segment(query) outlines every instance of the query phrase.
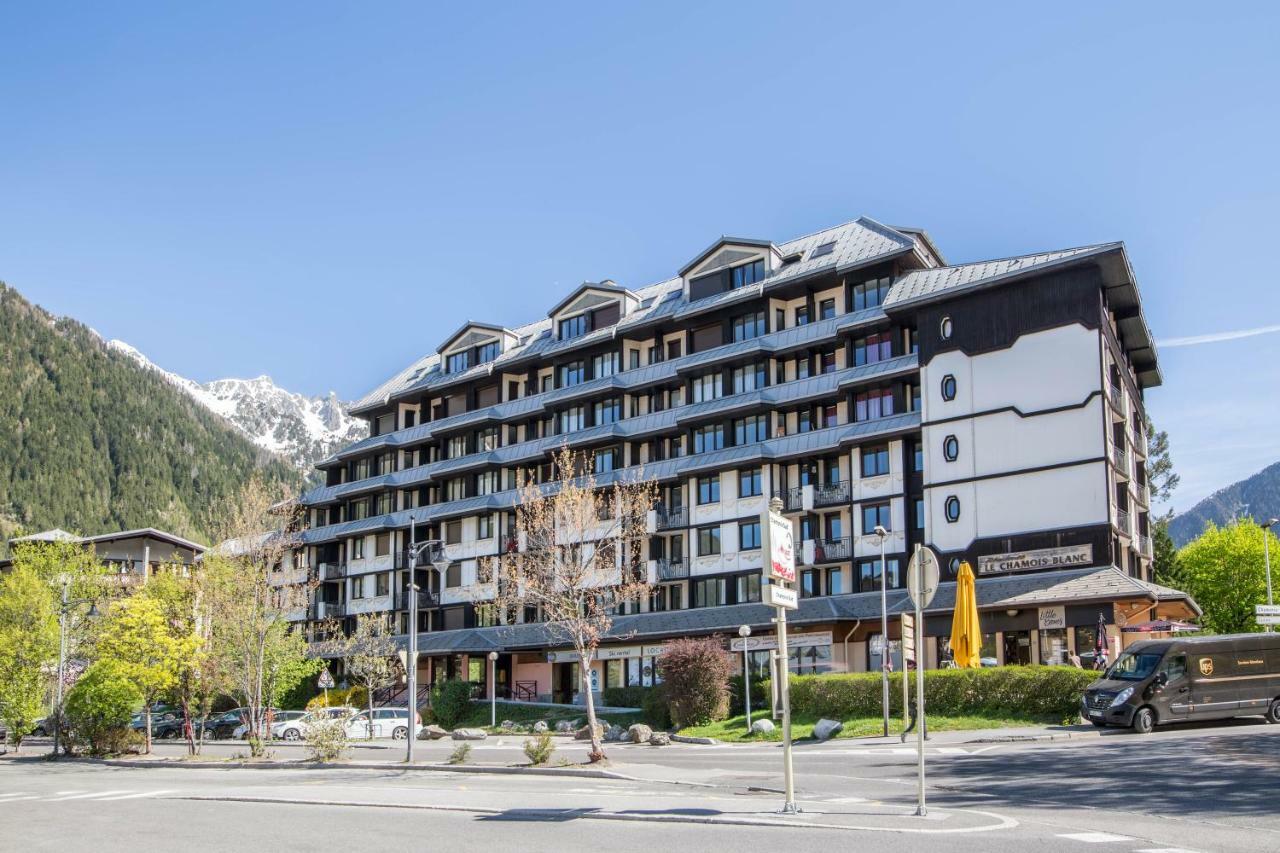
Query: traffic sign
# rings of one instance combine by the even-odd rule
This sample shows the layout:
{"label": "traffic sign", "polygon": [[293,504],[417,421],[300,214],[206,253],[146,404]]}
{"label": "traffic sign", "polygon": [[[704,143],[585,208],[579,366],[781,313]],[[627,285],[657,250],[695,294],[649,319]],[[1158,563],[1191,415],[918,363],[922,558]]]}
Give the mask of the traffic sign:
{"label": "traffic sign", "polygon": [[1255,617],[1255,621],[1260,625],[1264,625],[1271,626],[1280,625],[1280,615],[1259,615]]}
{"label": "traffic sign", "polygon": [[790,589],[777,584],[769,584],[764,586],[764,597],[765,603],[771,606],[793,610],[798,609],[798,594],[796,590]]}
{"label": "traffic sign", "polygon": [[907,587],[912,600],[920,608],[928,607],[935,595],[939,585],[940,571],[938,560],[931,548],[919,545],[912,555],[907,570]]}
{"label": "traffic sign", "polygon": [[915,623],[914,614],[906,612],[901,614],[901,632],[904,661],[916,661],[915,632]]}
{"label": "traffic sign", "polygon": [[321,671],[317,684],[318,689],[330,689],[334,687],[335,683],[332,675],[327,668]]}
{"label": "traffic sign", "polygon": [[1280,617],[1280,605],[1259,604],[1255,606],[1255,614],[1258,616],[1269,616]]}

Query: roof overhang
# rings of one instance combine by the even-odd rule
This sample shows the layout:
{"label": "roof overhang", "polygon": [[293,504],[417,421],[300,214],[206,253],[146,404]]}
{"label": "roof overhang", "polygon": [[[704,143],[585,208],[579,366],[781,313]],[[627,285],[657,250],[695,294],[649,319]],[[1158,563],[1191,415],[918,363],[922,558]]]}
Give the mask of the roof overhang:
{"label": "roof overhang", "polygon": [[485,333],[492,333],[500,338],[509,336],[515,338],[515,333],[508,328],[498,325],[473,321],[468,321],[438,346],[437,353],[443,354],[447,349],[461,338],[468,332],[473,330]]}
{"label": "roof overhang", "polygon": [[777,251],[772,241],[753,238],[737,238],[726,236],[722,236],[701,252],[679,270],[679,274],[682,278],[708,258],[720,248],[727,245],[744,246]]}
{"label": "roof overhang", "polygon": [[[567,296],[550,309],[548,317],[554,318],[568,307],[583,294],[589,292],[596,292],[616,296],[625,301],[629,301],[631,305],[624,305],[624,309],[632,307],[640,301],[638,295],[628,289],[608,280],[598,282],[583,282]],[[629,313],[623,309],[622,314]]]}

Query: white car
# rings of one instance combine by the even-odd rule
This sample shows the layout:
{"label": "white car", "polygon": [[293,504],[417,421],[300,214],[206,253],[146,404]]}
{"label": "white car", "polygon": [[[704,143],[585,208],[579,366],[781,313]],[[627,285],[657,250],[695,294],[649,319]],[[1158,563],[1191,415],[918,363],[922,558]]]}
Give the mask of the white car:
{"label": "white car", "polygon": [[[270,731],[271,737],[276,738],[276,729],[286,723],[298,720],[305,716],[308,712],[295,710],[293,711],[279,711],[272,714],[272,723]],[[248,727],[248,723],[242,723],[233,730],[232,739],[244,739],[247,737]]]}
{"label": "white car", "polygon": [[[403,739],[409,736],[409,716],[407,706],[374,708],[372,712],[372,737]],[[364,739],[370,737],[370,712],[366,710],[354,715],[347,723],[347,734],[350,739]],[[422,727],[420,715],[415,714],[414,737],[420,732]]]}
{"label": "white car", "polygon": [[321,719],[343,717],[349,717],[357,713],[357,709],[345,706],[324,708],[305,713],[296,719],[277,722],[271,726],[271,737],[276,740],[295,741],[304,740],[311,723]]}

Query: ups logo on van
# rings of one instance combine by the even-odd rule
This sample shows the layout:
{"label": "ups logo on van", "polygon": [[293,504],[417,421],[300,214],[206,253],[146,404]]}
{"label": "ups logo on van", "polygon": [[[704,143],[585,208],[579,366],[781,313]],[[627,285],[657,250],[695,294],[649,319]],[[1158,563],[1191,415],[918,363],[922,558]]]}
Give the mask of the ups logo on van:
{"label": "ups logo on van", "polygon": [[1199,659],[1199,669],[1202,675],[1208,676],[1213,674],[1214,666],[1212,658],[1206,657]]}

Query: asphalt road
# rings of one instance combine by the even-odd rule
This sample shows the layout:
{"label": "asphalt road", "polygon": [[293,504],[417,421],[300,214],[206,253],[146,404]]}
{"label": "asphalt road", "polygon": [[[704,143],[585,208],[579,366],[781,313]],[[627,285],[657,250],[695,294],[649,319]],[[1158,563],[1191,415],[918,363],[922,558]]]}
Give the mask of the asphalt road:
{"label": "asphalt road", "polygon": [[[795,750],[801,818],[778,818],[779,750],[772,746],[683,746],[664,748],[614,746],[614,768],[630,779],[593,779],[384,769],[192,769],[0,760],[0,851],[237,850],[387,849],[399,844],[473,851],[515,845],[524,850],[653,850],[656,844],[695,850],[775,850],[785,846],[837,844],[891,851],[1057,851],[1135,853],[1186,851],[1272,851],[1280,848],[1280,811],[1274,804],[1280,777],[1280,727],[1237,725],[1162,730],[1149,737],[1118,735],[1050,743],[934,744],[928,754],[931,816],[914,818],[914,756],[902,747],[834,742]],[[518,739],[477,745],[476,761],[495,762],[518,752]],[[397,750],[359,750],[355,757],[399,757]],[[435,743],[422,751],[432,760],[453,746]]]}

